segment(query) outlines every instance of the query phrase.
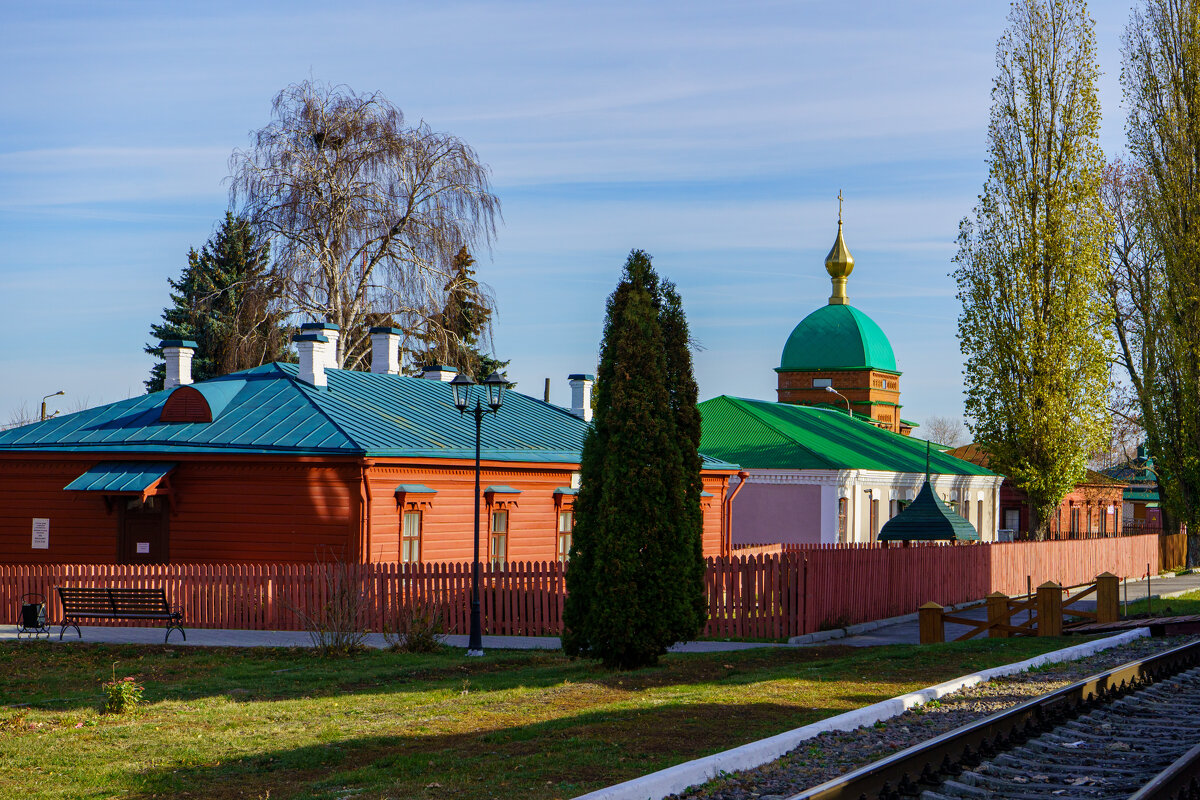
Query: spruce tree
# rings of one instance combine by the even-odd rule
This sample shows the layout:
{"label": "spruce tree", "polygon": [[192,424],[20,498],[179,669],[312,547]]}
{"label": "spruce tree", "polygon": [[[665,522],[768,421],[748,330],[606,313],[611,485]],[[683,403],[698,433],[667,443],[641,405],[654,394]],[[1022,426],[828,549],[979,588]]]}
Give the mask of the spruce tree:
{"label": "spruce tree", "polygon": [[510,361],[500,361],[483,351],[488,344],[493,307],[490,296],[475,278],[474,259],[463,246],[452,261],[452,275],[445,287],[445,301],[443,309],[426,322],[424,328],[416,337],[423,345],[410,354],[412,368],[416,371],[429,364],[450,366],[480,382],[487,378],[492,372],[502,370]]}
{"label": "spruce tree", "polygon": [[601,659],[606,666],[628,669],[654,664],[672,643],[697,636],[704,621],[703,566],[700,537],[699,418],[684,315],[673,285],[661,285],[648,255],[635,249],[628,258],[622,280],[609,299],[597,377],[604,390],[599,396],[593,424],[586,435],[581,462],[581,486],[574,505],[575,525],[567,582],[563,645],[569,655]]}
{"label": "spruce tree", "polygon": [[[151,334],[156,340],[144,350],[157,358],[163,358],[156,341],[167,339],[192,339],[199,347],[192,361],[192,379],[200,381],[274,361],[295,360],[290,350],[290,327],[285,324],[286,313],[279,304],[280,286],[269,270],[269,250],[267,244],[259,244],[248,222],[227,211],[222,225],[200,252],[190,248],[187,263],[178,280],[169,278],[172,306],[164,310],[161,323],[151,326]],[[162,390],[165,372],[164,363],[158,362],[152,367],[147,389],[152,392]]]}

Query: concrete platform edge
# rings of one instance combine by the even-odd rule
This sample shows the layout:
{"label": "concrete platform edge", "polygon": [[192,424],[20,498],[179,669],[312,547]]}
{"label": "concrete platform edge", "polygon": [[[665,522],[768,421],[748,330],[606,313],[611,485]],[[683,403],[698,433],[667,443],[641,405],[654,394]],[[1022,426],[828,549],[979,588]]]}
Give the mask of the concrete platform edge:
{"label": "concrete platform edge", "polygon": [[658,800],[727,773],[758,767],[784,755],[805,740],[827,731],[845,731],[897,716],[910,708],[942,697],[960,689],[1001,676],[1018,673],[1044,664],[1078,659],[1150,635],[1147,628],[1140,629],[1062,649],[1021,661],[958,677],[949,681],[839,715],[761,740],[695,760],[579,796],[573,800]]}

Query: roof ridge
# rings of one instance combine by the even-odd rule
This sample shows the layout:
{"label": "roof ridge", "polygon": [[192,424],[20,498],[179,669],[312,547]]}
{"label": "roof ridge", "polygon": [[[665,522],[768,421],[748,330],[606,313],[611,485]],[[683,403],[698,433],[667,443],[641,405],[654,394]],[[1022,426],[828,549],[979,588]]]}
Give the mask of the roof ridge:
{"label": "roof ridge", "polygon": [[744,414],[750,415],[759,425],[767,428],[773,433],[789,444],[799,448],[809,454],[828,468],[835,469],[841,469],[823,454],[804,444],[784,432],[771,420],[754,407],[746,408],[739,404],[745,403],[750,404],[769,404],[773,406],[786,406],[790,408],[798,409],[803,407],[779,403],[771,403],[767,401],[738,398],[730,398],[737,401],[733,405]]}
{"label": "roof ridge", "polygon": [[[297,376],[293,376],[280,369],[281,376],[331,425],[362,453],[367,453],[367,448],[354,437],[325,410],[306,389],[310,388],[316,391],[317,387],[306,384],[301,386],[302,381]],[[278,367],[278,362],[271,362],[274,366]],[[329,387],[325,386],[326,391],[329,392]]]}

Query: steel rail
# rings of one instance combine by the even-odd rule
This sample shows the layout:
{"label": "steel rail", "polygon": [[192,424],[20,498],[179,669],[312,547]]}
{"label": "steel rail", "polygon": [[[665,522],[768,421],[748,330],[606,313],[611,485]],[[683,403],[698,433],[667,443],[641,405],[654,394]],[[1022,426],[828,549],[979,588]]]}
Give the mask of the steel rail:
{"label": "steel rail", "polygon": [[[937,785],[942,777],[960,774],[963,766],[970,767],[1010,746],[1019,744],[1070,719],[1093,705],[1118,698],[1142,686],[1200,664],[1200,642],[1195,642],[1119,666],[933,738],[812,788],[791,796],[786,800],[898,800],[919,795],[921,790]],[[1160,778],[1176,768],[1192,771],[1180,780],[1189,780],[1200,767],[1200,746],[1172,765]],[[1138,800],[1162,800],[1176,795],[1153,794]],[[1195,753],[1195,760],[1186,764],[1180,763]]]}
{"label": "steel rail", "polygon": [[1135,794],[1131,795],[1127,800],[1192,800],[1200,796],[1200,743],[1178,759]]}

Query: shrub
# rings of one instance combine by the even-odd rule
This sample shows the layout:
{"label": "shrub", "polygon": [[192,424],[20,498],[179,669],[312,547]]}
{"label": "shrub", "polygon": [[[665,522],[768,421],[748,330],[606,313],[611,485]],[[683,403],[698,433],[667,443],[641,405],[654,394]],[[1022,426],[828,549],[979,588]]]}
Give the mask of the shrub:
{"label": "shrub", "polygon": [[403,652],[422,653],[434,652],[441,644],[441,638],[447,632],[444,620],[439,610],[434,603],[426,601],[410,607],[399,608],[393,615],[394,623],[385,628],[384,635],[390,649]]}
{"label": "shrub", "polygon": [[113,662],[113,680],[102,683],[104,699],[100,709],[101,714],[121,714],[134,709],[142,702],[144,687],[132,677],[128,676],[118,680],[115,673],[115,668],[118,662]]}
{"label": "shrub", "polygon": [[329,562],[322,573],[324,604],[312,611],[290,604],[286,604],[301,620],[319,655],[335,657],[347,655],[365,650],[366,628],[366,605],[361,578],[357,567],[340,558]]}

